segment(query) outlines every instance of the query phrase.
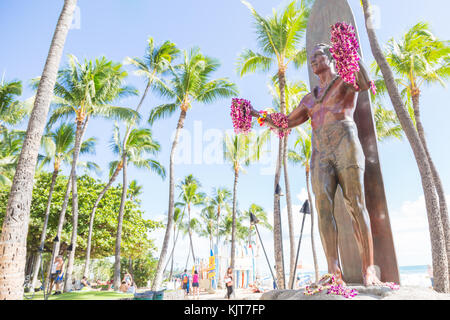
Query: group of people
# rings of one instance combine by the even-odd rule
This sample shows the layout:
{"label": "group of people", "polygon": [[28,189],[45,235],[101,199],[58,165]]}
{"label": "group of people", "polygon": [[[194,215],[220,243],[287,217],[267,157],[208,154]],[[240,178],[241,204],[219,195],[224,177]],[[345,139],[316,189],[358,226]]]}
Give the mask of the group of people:
{"label": "group of people", "polygon": [[186,268],[181,276],[182,289],[185,291],[185,297],[190,295],[191,291],[191,286],[192,288],[192,294],[195,298],[199,299],[199,278],[198,271],[196,270],[195,269],[192,275],[187,274],[187,270]]}
{"label": "group of people", "polygon": [[[199,298],[199,294],[200,290],[199,285],[199,275],[196,269],[191,275],[187,273],[187,269],[186,268],[181,276],[181,280],[182,288],[184,291],[186,297],[192,294],[194,298]],[[226,272],[224,278],[224,282],[227,290],[226,297],[228,299],[230,299],[233,293],[234,283],[234,279],[233,272],[231,267],[229,267]],[[191,290],[192,287],[192,292]]]}
{"label": "group of people", "polygon": [[[62,293],[63,273],[64,260],[62,256],[58,255],[55,259],[52,265],[51,272],[49,292],[50,294],[55,286],[55,293],[52,295],[58,295]],[[72,290],[81,290],[84,288],[100,289],[98,288],[109,290],[113,289],[113,280],[105,281],[98,280],[92,283],[88,281],[87,277],[83,276],[83,277],[78,285],[75,279],[72,282]],[[119,288],[119,291],[126,293],[135,293],[137,288],[137,287],[130,273],[126,272]]]}

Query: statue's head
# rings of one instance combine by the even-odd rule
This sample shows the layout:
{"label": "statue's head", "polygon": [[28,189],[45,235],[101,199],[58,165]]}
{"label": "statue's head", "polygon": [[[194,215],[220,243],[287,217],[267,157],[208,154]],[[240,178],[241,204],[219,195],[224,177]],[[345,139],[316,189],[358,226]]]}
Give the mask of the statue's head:
{"label": "statue's head", "polygon": [[320,43],[315,46],[312,50],[310,56],[310,60],[312,71],[317,75],[331,68],[334,64],[334,60],[330,51],[330,46],[324,43]]}

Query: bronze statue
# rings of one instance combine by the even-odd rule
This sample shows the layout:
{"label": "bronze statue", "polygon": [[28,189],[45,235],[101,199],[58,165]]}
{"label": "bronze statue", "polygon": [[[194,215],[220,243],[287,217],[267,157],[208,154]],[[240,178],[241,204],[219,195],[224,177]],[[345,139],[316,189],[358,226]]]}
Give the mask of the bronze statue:
{"label": "bronze statue", "polygon": [[[311,66],[314,73],[320,79],[320,85],[304,97],[298,106],[288,117],[288,129],[301,125],[310,118],[313,131],[312,141],[311,176],[318,214],[319,228],[321,239],[327,260],[328,272],[334,274],[337,278],[339,283],[344,284],[339,264],[338,245],[338,232],[334,215],[334,202],[337,184],[342,188],[346,207],[352,218],[354,233],[357,242],[362,264],[362,275],[365,286],[382,284],[376,274],[374,266],[373,242],[369,217],[366,207],[364,192],[364,176],[365,160],[363,152],[358,136],[356,124],[353,119],[358,91],[351,84],[347,84],[336,74],[328,45],[318,44],[311,53]],[[359,91],[367,91],[370,87],[369,78],[365,66],[360,62],[360,70],[356,75],[356,82],[359,87]],[[278,128],[272,121],[269,114],[266,119],[266,124],[274,128]],[[253,109],[252,116],[259,117],[259,112]]]}

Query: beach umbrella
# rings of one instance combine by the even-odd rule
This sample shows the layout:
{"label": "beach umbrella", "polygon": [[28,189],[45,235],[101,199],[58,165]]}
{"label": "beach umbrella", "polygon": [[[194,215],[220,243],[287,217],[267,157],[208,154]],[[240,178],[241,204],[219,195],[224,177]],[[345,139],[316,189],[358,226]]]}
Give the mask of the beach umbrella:
{"label": "beach umbrella", "polygon": [[[306,215],[311,213],[310,207],[308,199],[303,203],[303,204],[300,210],[300,213],[303,213],[303,217],[302,222],[300,235],[299,240],[296,257],[295,264],[295,266],[297,266],[300,248],[302,237],[305,219]],[[291,284],[291,289],[293,289],[294,284],[296,276],[297,267],[295,267],[294,270],[294,278],[293,276],[294,281]]]}

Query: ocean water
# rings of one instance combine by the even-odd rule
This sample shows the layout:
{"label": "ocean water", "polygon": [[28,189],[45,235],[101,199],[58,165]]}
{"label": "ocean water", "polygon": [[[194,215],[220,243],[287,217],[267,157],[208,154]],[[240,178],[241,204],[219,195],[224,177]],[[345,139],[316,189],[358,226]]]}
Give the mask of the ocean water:
{"label": "ocean water", "polygon": [[410,286],[429,287],[431,286],[431,282],[430,278],[428,274],[428,265],[418,265],[416,266],[403,266],[399,267],[401,285]]}

